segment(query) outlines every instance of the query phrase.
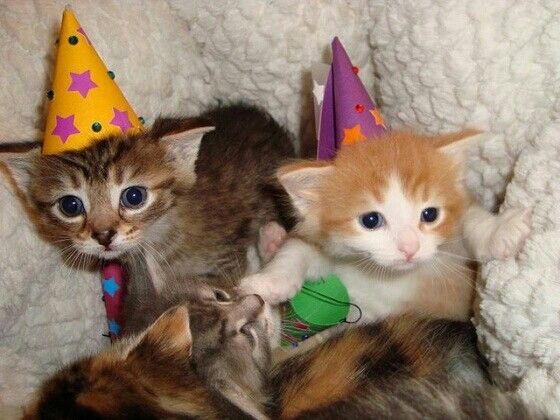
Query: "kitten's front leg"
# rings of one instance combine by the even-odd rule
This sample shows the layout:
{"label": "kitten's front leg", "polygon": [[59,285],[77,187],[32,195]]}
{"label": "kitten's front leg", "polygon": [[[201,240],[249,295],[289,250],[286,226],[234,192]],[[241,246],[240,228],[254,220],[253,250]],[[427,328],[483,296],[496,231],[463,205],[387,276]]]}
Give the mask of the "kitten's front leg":
{"label": "kitten's front leg", "polygon": [[328,263],[317,248],[299,239],[292,238],[287,240],[272,260],[265,266],[261,272],[244,278],[241,282],[239,288],[241,294],[258,294],[268,303],[275,305],[290,299],[301,289],[304,279],[311,273],[316,275],[328,273],[330,267]]}
{"label": "kitten's front leg", "polygon": [[499,214],[492,214],[480,206],[474,205],[467,210],[464,221],[464,236],[467,242],[467,245],[475,257],[482,262],[494,259],[504,259],[517,255],[524,243],[530,232],[532,217],[532,208],[518,209],[520,208],[509,209]]}
{"label": "kitten's front leg", "polygon": [[261,259],[264,263],[267,263],[274,257],[285,241],[287,237],[287,233],[284,227],[275,221],[272,221],[267,223],[259,229],[259,236],[257,248]]}

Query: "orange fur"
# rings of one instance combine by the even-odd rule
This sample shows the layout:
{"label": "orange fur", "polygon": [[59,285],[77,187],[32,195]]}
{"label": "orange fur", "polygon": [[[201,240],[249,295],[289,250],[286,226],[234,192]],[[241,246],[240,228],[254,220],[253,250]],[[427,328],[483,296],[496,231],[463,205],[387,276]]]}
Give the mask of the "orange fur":
{"label": "orange fur", "polygon": [[[322,256],[333,262],[333,271],[349,277],[345,281],[365,309],[365,317],[369,319],[406,312],[415,312],[434,317],[465,319],[469,317],[473,294],[474,271],[468,266],[469,254],[462,241],[464,218],[471,202],[463,180],[467,148],[477,139],[477,130],[467,130],[460,132],[431,138],[406,131],[393,131],[380,138],[341,147],[333,162],[301,161],[282,167],[277,174],[302,217],[294,230],[294,236],[321,249]],[[305,278],[308,265],[303,259],[297,266],[297,279]],[[295,262],[300,251],[296,242],[285,254]],[[274,276],[286,275],[279,266],[272,265],[264,274],[275,271]],[[375,217],[377,226],[364,226],[369,217]],[[266,286],[253,292],[266,295],[270,292]],[[277,291],[271,299],[290,298]],[[383,297],[368,299],[369,292]],[[389,280],[395,280],[392,284],[382,285]]]}
{"label": "orange fur", "polygon": [[380,139],[359,143],[349,147],[343,147],[334,161],[334,171],[325,178],[320,191],[321,199],[318,203],[322,229],[326,231],[337,231],[351,235],[354,231],[351,224],[357,215],[369,209],[364,207],[366,194],[371,194],[378,201],[383,201],[385,190],[391,176],[398,175],[409,197],[425,199],[430,196],[444,196],[446,219],[436,227],[434,232],[448,239],[455,234],[457,225],[465,210],[467,202],[466,192],[460,187],[458,168],[452,159],[435,148],[449,142],[451,137],[456,140],[474,134],[470,130],[451,136],[442,137],[445,141],[436,138],[432,140],[418,136],[411,132],[401,132],[395,131]]}
{"label": "orange fur", "polygon": [[355,390],[356,380],[356,369],[359,363],[359,359],[368,345],[367,341],[362,340],[360,334],[348,335],[347,340],[340,340],[329,345],[324,346],[314,353],[302,376],[296,377],[285,386],[282,395],[282,400],[288,402],[283,408],[283,418],[294,418],[298,413],[314,410],[330,404],[334,401],[342,400]]}

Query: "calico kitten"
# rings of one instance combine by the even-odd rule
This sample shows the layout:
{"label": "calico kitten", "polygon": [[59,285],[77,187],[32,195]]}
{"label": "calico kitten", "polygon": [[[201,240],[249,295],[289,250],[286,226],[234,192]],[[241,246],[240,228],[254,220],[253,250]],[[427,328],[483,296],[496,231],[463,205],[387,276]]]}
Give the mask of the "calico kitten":
{"label": "calico kitten", "polygon": [[502,392],[490,385],[480,358],[476,351],[476,335],[473,325],[467,322],[442,320],[431,320],[409,316],[400,316],[377,323],[348,329],[315,349],[287,360],[272,370],[272,386],[275,391],[275,418],[390,418],[403,419],[436,418],[442,419],[535,418],[540,416],[516,398]]}
{"label": "calico kitten", "polygon": [[410,132],[394,131],[381,138],[343,147],[333,162],[302,161],[282,167],[278,172],[278,178],[289,194],[301,218],[291,237],[262,272],[242,280],[241,291],[260,294],[266,301],[275,304],[289,299],[298,292],[305,278],[318,278],[332,272],[337,273],[348,289],[351,300],[362,309],[363,321],[374,321],[390,315],[412,311],[428,316],[465,320],[470,317],[476,273],[474,261],[515,256],[529,232],[530,210],[516,208],[494,216],[471,202],[463,182],[463,170],[466,151],[477,139],[477,132],[470,131],[428,139]]}
{"label": "calico kitten", "polygon": [[271,367],[265,319],[262,315],[263,301],[258,296],[248,295],[240,300],[189,304],[170,309],[143,333],[117,344],[101,354],[81,360],[62,370],[44,383],[35,400],[26,410],[26,419],[105,418],[431,418],[465,419],[539,418],[513,396],[504,394],[489,385],[475,349],[475,335],[472,324],[454,321],[432,321],[411,317],[401,317],[345,331],[317,348]]}
{"label": "calico kitten", "polygon": [[136,322],[144,309],[170,284],[188,289],[196,277],[234,283],[243,275],[258,268],[256,247],[265,258],[273,254],[290,224],[283,194],[273,175],[277,167],[294,153],[288,133],[263,111],[253,107],[238,104],[211,109],[197,118],[159,119],[146,133],[130,136],[118,136],[99,141],[84,150],[56,155],[41,156],[37,147],[26,153],[0,153],[0,161],[4,162],[35,216],[39,230],[47,240],[59,247],[66,258],[77,267],[93,262],[119,258],[126,264],[130,278],[127,305],[127,329],[133,330],[147,326]]}
{"label": "calico kitten", "polygon": [[263,418],[268,394],[266,385],[270,356],[267,338],[261,323],[265,321],[261,314],[263,302],[259,296],[251,295],[236,301],[196,303],[171,308],[162,315],[143,333],[121,340],[102,353],[76,362],[56,374],[44,383],[35,400],[26,410],[25,419],[113,418],[117,419],[198,418],[218,419],[227,418]]}

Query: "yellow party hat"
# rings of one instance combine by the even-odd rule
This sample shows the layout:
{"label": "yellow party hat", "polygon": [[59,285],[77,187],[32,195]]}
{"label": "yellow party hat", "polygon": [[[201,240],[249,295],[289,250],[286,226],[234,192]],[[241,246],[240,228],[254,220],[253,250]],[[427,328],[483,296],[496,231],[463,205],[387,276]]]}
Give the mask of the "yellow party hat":
{"label": "yellow party hat", "polygon": [[85,32],[68,6],[64,11],[60,30],[52,89],[48,93],[49,107],[42,150],[43,154],[57,154],[65,151],[83,149],[99,139],[112,134],[123,134],[132,133],[142,130],[141,122],[115,82],[113,73],[108,70],[91,43]]}

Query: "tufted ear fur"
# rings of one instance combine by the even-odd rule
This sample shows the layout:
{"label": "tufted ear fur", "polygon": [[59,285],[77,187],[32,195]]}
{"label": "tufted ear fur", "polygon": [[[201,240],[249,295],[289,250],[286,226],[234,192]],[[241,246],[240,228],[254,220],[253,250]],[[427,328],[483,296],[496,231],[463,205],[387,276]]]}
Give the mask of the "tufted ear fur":
{"label": "tufted ear fur", "polygon": [[317,200],[320,186],[327,175],[333,171],[332,165],[326,162],[316,161],[302,161],[282,166],[277,172],[277,178],[289,195],[295,208],[304,216],[308,213],[311,204]]}
{"label": "tufted ear fur", "polygon": [[0,145],[0,165],[8,175],[19,193],[25,197],[29,189],[34,167],[41,156],[41,142],[28,142],[22,143],[4,144]]}
{"label": "tufted ear fur", "polygon": [[466,164],[468,157],[469,151],[473,149],[481,140],[484,135],[484,133],[478,130],[472,129],[467,129],[460,132],[440,136],[433,139],[438,150],[439,151],[452,158],[460,170],[461,178],[463,177]]}
{"label": "tufted ear fur", "polygon": [[142,333],[136,339],[131,341],[129,346],[121,353],[124,358],[135,357],[140,358],[156,356],[162,360],[186,359],[191,355],[192,337],[190,326],[188,308],[184,305],[171,308],[165,312]]}
{"label": "tufted ear fur", "polygon": [[163,144],[167,151],[167,159],[180,171],[185,175],[193,180],[195,175],[195,165],[198,155],[202,138],[207,133],[215,129],[209,121],[204,119],[198,118],[175,119],[173,118],[162,118],[155,121],[150,133],[151,137],[157,139]]}

